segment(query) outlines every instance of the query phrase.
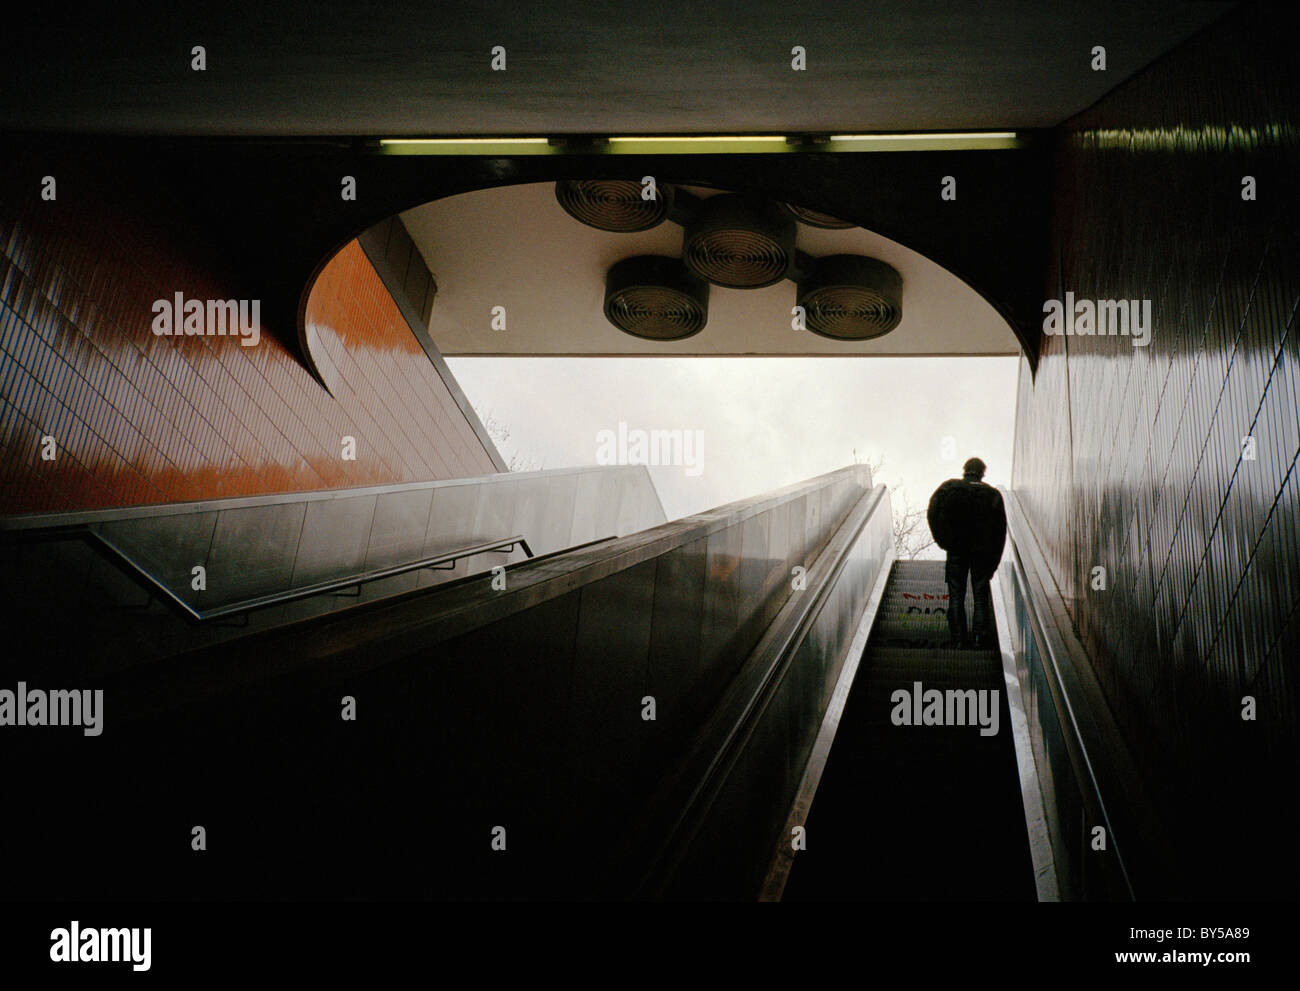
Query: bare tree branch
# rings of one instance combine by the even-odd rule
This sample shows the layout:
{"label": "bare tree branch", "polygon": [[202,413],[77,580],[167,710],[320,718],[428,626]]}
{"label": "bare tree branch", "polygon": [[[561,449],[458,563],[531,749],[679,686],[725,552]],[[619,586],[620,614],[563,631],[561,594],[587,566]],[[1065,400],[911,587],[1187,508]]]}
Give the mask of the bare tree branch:
{"label": "bare tree branch", "polygon": [[855,463],[863,463],[870,467],[873,483],[885,482],[891,491],[893,541],[896,554],[899,558],[912,560],[935,543],[929,530],[925,509],[916,507],[908,500],[905,489],[901,485],[887,483],[882,476],[885,465],[884,456],[870,456],[859,462],[857,452],[853,449]]}
{"label": "bare tree branch", "polygon": [[478,415],[485,429],[506,460],[509,471],[518,472],[540,470],[544,465],[532,458],[525,458],[514,450],[514,446],[510,441],[511,435],[508,427],[499,421],[491,411],[485,412],[476,407],[475,411]]}

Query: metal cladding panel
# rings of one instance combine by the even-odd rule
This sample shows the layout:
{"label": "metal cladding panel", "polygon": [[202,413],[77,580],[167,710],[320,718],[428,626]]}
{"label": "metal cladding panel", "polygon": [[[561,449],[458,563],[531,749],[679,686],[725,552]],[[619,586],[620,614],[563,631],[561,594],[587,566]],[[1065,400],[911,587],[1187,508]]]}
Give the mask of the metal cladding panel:
{"label": "metal cladding panel", "polygon": [[[457,692],[435,683],[424,698],[428,719],[456,728],[454,751],[435,759],[458,762],[463,751],[481,755],[482,780],[455,783],[468,815],[508,816],[522,836],[546,835],[556,846],[530,854],[501,879],[489,878],[470,865],[456,865],[439,884],[474,883],[474,892],[626,893],[644,863],[621,845],[640,817],[664,815],[666,810],[648,803],[674,770],[764,631],[753,621],[745,624],[741,609],[757,595],[783,606],[793,593],[787,580],[772,582],[769,573],[787,562],[774,560],[768,535],[775,515],[788,519],[787,507],[804,500],[803,494],[760,509],[719,510],[675,525],[718,516],[730,524],[587,582],[539,605],[476,628],[428,654],[393,657],[394,668],[443,669]],[[891,544],[888,511],[878,513],[852,546],[843,572],[818,614],[784,684],[773,699],[708,818],[703,843],[718,862],[705,873],[736,883],[738,866],[752,872],[799,779],[835,679],[833,668],[856,630],[863,606]],[[566,704],[553,711],[546,735],[514,724],[517,706],[534,711],[567,690]],[[616,553],[617,544],[547,561],[557,575],[601,554]],[[527,620],[541,609],[557,610],[561,602],[564,616],[576,615],[576,627],[550,628]],[[548,642],[547,656],[570,650],[572,662],[539,669],[538,652]],[[494,690],[491,681],[529,678],[530,692]],[[824,485],[865,495],[859,479],[847,487],[840,478]],[[766,601],[749,605],[754,617],[767,614]],[[647,696],[654,699],[654,718],[645,717]],[[475,594],[490,602],[493,593],[481,590]],[[563,749],[554,730],[563,727]],[[464,689],[470,677],[479,690]]]}
{"label": "metal cladding panel", "polygon": [[206,589],[199,594],[198,607],[205,609],[255,596],[268,594],[290,587],[296,553],[302,534],[307,503],[283,503],[227,510],[220,512],[206,564]]}
{"label": "metal cladding panel", "polygon": [[793,560],[796,548],[791,538],[792,507],[790,503],[785,503],[771,512],[772,523],[769,535],[769,552],[773,558],[792,567],[801,562]]}
{"label": "metal cladding panel", "polygon": [[557,532],[564,535],[564,543],[558,546],[565,546],[571,543],[577,506],[579,478],[574,474],[557,475],[548,482],[547,501],[547,518],[555,521],[555,525],[560,528]]}
{"label": "metal cladding panel", "polygon": [[453,485],[434,489],[432,510],[429,516],[422,556],[432,556],[485,540],[494,539],[474,528],[483,495],[478,486],[468,485]]}
{"label": "metal cladding panel", "polygon": [[603,483],[601,479],[588,475],[578,478],[576,496],[573,506],[572,528],[569,538],[571,544],[578,544],[597,539],[601,536],[599,515],[601,511]]}
{"label": "metal cladding panel", "polygon": [[624,466],[613,476],[613,483],[616,489],[618,504],[613,533],[621,537],[667,520],[666,516],[648,469],[644,466]]}
{"label": "metal cladding panel", "polygon": [[97,528],[107,540],[142,567],[152,572],[157,581],[185,601],[194,606],[198,597],[193,588],[193,566],[206,564],[219,514],[213,510],[177,518],[148,517],[102,523]]}
{"label": "metal cladding panel", "polygon": [[[568,532],[569,522],[567,517],[553,518],[548,515],[549,490],[556,483],[554,478],[523,476],[509,480],[509,492],[513,507],[510,530],[502,531],[503,535],[519,533],[525,536],[534,554],[541,554],[560,549],[564,546],[563,536]],[[508,560],[520,560],[524,557],[522,549],[517,549]],[[644,519],[640,522],[643,527],[649,524]]]}
{"label": "metal cladding panel", "polygon": [[[472,526],[475,533],[494,536],[483,536],[481,540],[492,540],[518,533],[516,525],[518,482],[512,479],[499,485],[479,486]],[[500,553],[492,552],[479,555],[457,564],[464,567],[471,574],[505,564],[507,557]],[[516,557],[523,558],[522,550],[516,547]],[[435,512],[440,512],[441,507],[435,506]]]}
{"label": "metal cladding panel", "polygon": [[600,495],[594,519],[597,537],[616,535],[618,531],[618,521],[622,492],[626,481],[624,472],[610,472],[600,478]]}
{"label": "metal cladding panel", "polygon": [[[514,521],[516,513],[516,500],[517,482],[511,482],[481,487],[473,521],[473,531],[478,534],[488,534],[507,535],[514,532]],[[494,539],[486,536],[482,539]]]}
{"label": "metal cladding panel", "polygon": [[336,578],[342,575],[361,572],[364,567],[376,512],[377,496],[368,496],[308,502],[301,538],[298,544],[293,569],[292,586],[300,586]]}
{"label": "metal cladding panel", "polygon": [[[95,843],[131,853],[133,894],[208,896],[237,892],[324,892],[323,869],[348,850],[350,890],[457,897],[629,894],[654,855],[640,839],[641,824],[674,818],[683,805],[657,797],[663,784],[692,787],[700,763],[736,716],[731,685],[739,667],[746,668],[745,693],[760,685],[782,637],[755,656],[758,629],[744,638],[736,620],[741,588],[763,585],[765,570],[744,568],[744,553],[770,558],[763,517],[841,480],[847,470],[616,540],[519,565],[502,591],[479,579],[282,629],[239,627],[243,651],[233,654],[222,640],[185,640],[161,624],[171,654],[186,650],[187,665],[156,664],[154,679],[129,674],[114,700],[122,748],[111,759],[139,759],[154,787]],[[839,643],[856,621],[837,594],[816,621],[842,625],[840,634],[817,632],[801,661],[820,668],[799,679],[798,705],[775,704],[756,729],[756,755],[743,754],[719,808],[764,809],[738,826],[750,853],[770,839],[752,831],[786,802],[801,748],[820,725],[815,713],[794,724],[823,686],[825,657],[812,648]],[[354,511],[327,504],[354,501],[374,514],[391,489],[224,506],[215,525],[208,588],[221,588],[236,560],[257,591],[277,567],[286,583],[307,515],[352,517]],[[227,837],[234,848],[219,872],[137,871],[153,855],[147,823],[178,797],[199,801],[200,793],[257,804],[268,815]],[[604,468],[436,484],[431,507],[436,518],[443,495],[456,492],[462,522],[477,519],[477,503],[456,490],[497,485],[528,492],[536,481],[559,482],[572,496],[580,474]],[[369,811],[361,820],[330,819],[303,839],[301,811],[343,786]],[[510,831],[509,863],[473,840],[498,823]],[[65,820],[60,816],[12,824],[25,843],[57,845],[41,827]],[[454,858],[423,858],[431,823],[462,853]],[[68,890],[106,890],[119,877],[67,871]],[[338,699],[346,693],[360,706],[359,733],[339,732]],[[823,558],[817,578],[785,619],[789,632],[802,602],[813,603],[834,569]],[[768,585],[766,595],[787,604],[794,593],[785,580]],[[51,883],[45,869],[11,886],[20,891]],[[864,597],[870,584],[845,571],[851,597]],[[286,720],[257,718],[280,708],[305,715]],[[418,500],[404,517],[424,534]],[[159,520],[182,516],[182,506],[155,509]],[[655,719],[644,718],[646,695],[656,698]],[[735,859],[724,832],[721,861]],[[83,645],[86,635],[72,629],[67,643]],[[184,630],[207,634],[212,626],[189,623]],[[888,513],[873,521],[888,538]],[[873,496],[857,483],[864,512]]]}
{"label": "metal cladding panel", "polygon": [[796,563],[807,565],[810,556],[815,531],[810,528],[808,518],[808,501],[806,496],[802,496],[788,503],[788,530],[789,550]]}
{"label": "metal cladding panel", "polygon": [[653,662],[650,673],[651,690],[661,701],[660,718],[670,727],[681,727],[701,702],[694,690],[702,675],[701,646],[704,618],[704,595],[707,579],[707,540],[700,539],[671,550],[658,558],[653,609],[651,648]]}
{"label": "metal cladding panel", "polygon": [[770,549],[770,535],[773,521],[771,512],[747,519],[742,526],[741,549],[741,560],[739,568],[740,588],[740,627],[744,629],[758,623],[761,630],[768,624],[763,622],[765,605],[773,586],[772,578],[782,562],[773,560]]}
{"label": "metal cladding panel", "polygon": [[600,811],[612,826],[631,811],[639,795],[643,799],[647,783],[637,772],[655,726],[641,716],[648,687],[657,562],[650,560],[582,588],[571,678],[571,711],[583,715],[571,725],[570,747],[565,761],[580,771],[579,780],[601,781],[606,803]]}
{"label": "metal cladding panel", "polygon": [[[1278,827],[1283,807],[1275,776],[1300,769],[1296,714],[1300,679],[1276,658],[1300,600],[1293,486],[1300,443],[1300,327],[1300,202],[1294,180],[1300,145],[1300,85],[1292,52],[1262,7],[1247,4],[1126,83],[1058,130],[1053,262],[1045,299],[1134,300],[1152,306],[1148,345],[1115,335],[1044,336],[1036,379],[1021,362],[1014,483],[1111,707],[1159,807],[1192,857],[1206,864],[1205,892],[1272,891],[1278,862],[1298,863]],[[1207,854],[1191,834],[1209,829],[1229,839]],[[1238,801],[1224,802],[1217,788],[1231,779]],[[1255,720],[1241,718],[1248,695],[1259,708]]]}
{"label": "metal cladding panel", "polygon": [[380,568],[399,564],[403,561],[412,560],[421,557],[432,506],[434,489],[418,489],[381,495],[377,499],[373,524],[365,564],[366,568]]}
{"label": "metal cladding panel", "polygon": [[[237,631],[254,632],[470,575],[526,557],[522,547],[458,559],[455,568],[427,567],[377,579],[340,594],[322,592],[297,601],[268,603],[245,615],[248,625],[197,623],[157,593],[156,584],[194,610],[236,606],[251,598],[288,593],[326,582],[349,582],[370,573],[522,534],[536,556],[569,547],[579,477],[608,475],[629,497],[624,523],[634,532],[662,524],[665,518],[646,472],[616,466],[493,475],[464,480],[89,511],[12,517],[0,521],[0,533],[21,539],[6,556],[4,570],[28,579],[18,612],[53,624],[69,608],[84,620],[62,638],[58,650],[69,657],[92,656],[105,668],[126,667],[231,638]],[[125,566],[103,548],[79,541],[85,528],[129,561]],[[52,587],[76,591],[56,602],[40,590]],[[206,590],[195,590],[194,567],[205,567]],[[51,539],[27,541],[23,532],[36,529]]]}
{"label": "metal cladding panel", "polygon": [[891,518],[887,507],[870,518],[847,549],[843,568],[812,617],[790,663],[730,770],[669,889],[671,897],[734,898],[759,890],[775,843],[784,841],[781,832],[841,669],[840,664],[859,626],[867,599],[892,548]]}
{"label": "metal cladding panel", "polygon": [[709,535],[706,559],[707,579],[704,595],[705,610],[701,644],[703,665],[715,683],[709,686],[710,691],[720,687],[747,653],[737,642],[741,603],[740,567],[742,550],[742,527],[737,523]]}

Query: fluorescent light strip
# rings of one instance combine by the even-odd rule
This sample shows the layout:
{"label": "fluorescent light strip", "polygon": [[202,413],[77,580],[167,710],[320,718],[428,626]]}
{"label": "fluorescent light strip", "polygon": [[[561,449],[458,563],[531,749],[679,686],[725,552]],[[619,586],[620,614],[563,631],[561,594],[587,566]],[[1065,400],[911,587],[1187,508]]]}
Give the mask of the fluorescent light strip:
{"label": "fluorescent light strip", "polygon": [[1001,150],[1021,147],[1023,143],[1015,132],[958,132],[941,133],[833,135],[826,139],[803,142],[780,135],[652,136],[615,136],[602,143],[591,144],[578,137],[570,147],[561,137],[556,144],[544,137],[380,139],[380,151],[385,154],[468,155],[629,154],[785,153],[808,152],[857,152],[955,150]]}
{"label": "fluorescent light strip", "polygon": [[606,152],[610,154],[640,154],[647,153],[660,154],[757,153],[782,153],[792,150],[784,135],[732,136],[625,136],[609,138]]}
{"label": "fluorescent light strip", "polygon": [[919,140],[957,140],[980,139],[1015,139],[1016,132],[934,132],[930,133],[869,134],[851,135],[833,135],[828,139],[833,142],[856,141],[872,141],[877,142]]}
{"label": "fluorescent light strip", "polygon": [[442,155],[464,154],[469,155],[499,154],[504,155],[529,155],[559,153],[564,149],[550,145],[548,137],[502,137],[498,138],[436,138],[380,139],[379,144],[381,152],[389,154]]}
{"label": "fluorescent light strip", "polygon": [[751,142],[764,143],[776,143],[783,144],[787,143],[787,138],[782,135],[752,135],[750,136],[649,136],[627,137],[612,137],[608,139],[610,144],[639,143],[721,143],[728,142],[747,143]]}
{"label": "fluorescent light strip", "polygon": [[480,144],[487,143],[491,144],[502,143],[547,144],[550,139],[543,137],[511,137],[509,138],[424,138],[402,139],[382,139],[380,143],[385,145],[398,144]]}
{"label": "fluorescent light strip", "polygon": [[1018,148],[1023,144],[1015,132],[964,132],[940,133],[832,135],[828,142],[838,151],[910,151],[933,150],[997,150]]}

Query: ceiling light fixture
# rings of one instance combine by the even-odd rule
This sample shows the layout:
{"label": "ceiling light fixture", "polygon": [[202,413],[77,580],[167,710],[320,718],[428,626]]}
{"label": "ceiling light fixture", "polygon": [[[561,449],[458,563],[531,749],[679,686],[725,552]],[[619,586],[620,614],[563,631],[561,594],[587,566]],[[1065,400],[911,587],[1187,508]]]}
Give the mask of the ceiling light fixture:
{"label": "ceiling light fixture", "polygon": [[378,145],[380,152],[386,154],[427,155],[540,155],[564,153],[564,147],[550,144],[550,139],[543,137],[500,137],[496,138],[420,138],[380,139]]}
{"label": "ceiling light fixture", "polygon": [[382,138],[372,144],[383,154],[464,155],[522,155],[592,154],[603,155],[654,154],[815,153],[1003,150],[1025,147],[1025,140],[1015,132],[947,132],[817,135],[661,135],[594,137],[590,135],[543,137],[403,138]]}
{"label": "ceiling light fixture", "polygon": [[619,329],[638,338],[659,341],[681,340],[699,332],[707,322],[709,285],[693,276],[679,259],[664,256],[644,255],[625,259],[613,265],[607,272],[604,311],[606,318]]}
{"label": "ceiling light fixture", "polygon": [[1019,148],[1023,143],[1015,132],[940,132],[936,133],[915,133],[832,135],[827,142],[830,151],[864,151],[868,152],[889,151],[967,150],[1003,150]]}
{"label": "ceiling light fixture", "polygon": [[830,215],[791,203],[785,203],[785,208],[794,215],[797,220],[810,226],[830,230],[841,230],[853,228],[857,225]]}
{"label": "ceiling light fixture", "polygon": [[704,200],[684,232],[683,261],[697,276],[719,286],[738,289],[760,288],[772,285],[786,277],[795,261],[796,224],[792,215],[775,204],[764,199],[736,194],[724,194]]}
{"label": "ceiling light fixture", "polygon": [[646,198],[643,184],[635,180],[607,179],[559,180],[555,186],[556,199],[569,215],[587,225],[600,230],[618,233],[632,233],[648,230],[662,223],[670,214],[674,189],[667,184],[657,188],[653,198]]}
{"label": "ceiling light fixture", "polygon": [[797,302],[805,309],[807,329],[821,336],[837,340],[862,341],[883,336],[898,326],[901,319],[902,278],[896,269],[880,260],[858,255],[839,254],[817,258],[808,273],[799,280]]}

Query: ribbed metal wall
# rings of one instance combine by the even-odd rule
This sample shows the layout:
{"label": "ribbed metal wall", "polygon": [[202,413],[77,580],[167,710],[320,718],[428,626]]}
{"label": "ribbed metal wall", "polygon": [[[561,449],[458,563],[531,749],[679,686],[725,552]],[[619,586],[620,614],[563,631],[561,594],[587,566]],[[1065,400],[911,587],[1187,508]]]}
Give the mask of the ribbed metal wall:
{"label": "ribbed metal wall", "polygon": [[[1036,380],[1021,362],[1014,482],[1112,709],[1195,881],[1187,884],[1196,894],[1290,893],[1296,857],[1280,826],[1296,771],[1300,641],[1300,534],[1296,458],[1300,445],[1300,350],[1295,316],[1300,295],[1297,98],[1300,86],[1293,51],[1269,8],[1249,6],[1236,11],[1063,125],[1057,137],[1053,272],[1044,297],[1151,300],[1153,329],[1149,347],[1122,336],[1046,336]],[[1255,177],[1257,200],[1242,199],[1244,176]],[[1257,719],[1241,718],[1246,695],[1257,699]],[[1106,589],[1093,588],[1094,567],[1106,568]]]}

